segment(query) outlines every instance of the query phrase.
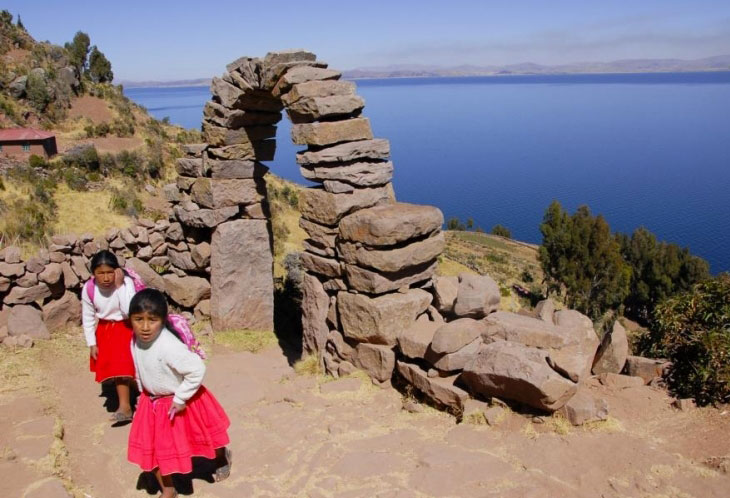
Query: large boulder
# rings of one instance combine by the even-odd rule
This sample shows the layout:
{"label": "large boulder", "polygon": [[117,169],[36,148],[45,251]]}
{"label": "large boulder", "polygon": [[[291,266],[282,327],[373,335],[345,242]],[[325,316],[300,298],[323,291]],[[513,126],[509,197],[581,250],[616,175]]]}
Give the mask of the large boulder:
{"label": "large boulder", "polygon": [[201,228],[206,227],[210,228],[215,227],[220,224],[238,214],[239,210],[238,206],[230,206],[217,209],[198,209],[189,211],[177,205],[174,209],[175,215],[180,222],[189,226]]}
{"label": "large boulder", "polygon": [[484,319],[486,326],[485,339],[493,340],[498,339],[520,343],[527,346],[542,348],[552,348],[559,349],[569,345],[581,342],[583,335],[583,331],[578,329],[563,327],[559,327],[536,318],[506,311],[498,311],[491,314]]}
{"label": "large boulder", "polygon": [[312,275],[305,273],[303,278],[302,289],[302,301],[301,306],[302,320],[303,350],[310,354],[316,354],[321,357],[324,350],[329,332],[329,328],[327,324],[327,318],[329,310],[330,300],[327,294],[318,278]]}
{"label": "large boulder", "polygon": [[126,261],[126,267],[130,268],[136,272],[142,279],[147,287],[149,287],[164,291],[165,289],[165,281],[161,275],[151,268],[149,264],[137,258],[132,258]]}
{"label": "large boulder", "polygon": [[393,191],[389,184],[381,187],[359,189],[349,193],[333,193],[317,188],[303,189],[299,197],[299,206],[302,216],[308,220],[323,225],[335,226],[344,216],[353,211],[362,210],[378,204],[388,204],[393,202]]}
{"label": "large boulder", "polygon": [[247,219],[226,222],[218,227],[213,234],[211,246],[211,318],[214,329],[245,328],[260,330],[273,330],[274,314],[273,261],[270,244],[270,236],[267,220],[251,220]]}
{"label": "large boulder", "polygon": [[669,360],[664,359],[646,358],[638,356],[628,356],[626,361],[625,368],[626,375],[640,377],[644,380],[645,384],[649,384],[653,380],[657,378],[662,378],[667,372],[671,364]]}
{"label": "large boulder", "polygon": [[546,351],[509,341],[498,341],[483,346],[473,361],[466,365],[462,374],[462,379],[472,392],[485,396],[517,401],[541,410],[552,412],[564,405],[576,391],[577,385],[559,374],[548,365]]}
{"label": "large boulder", "polygon": [[47,327],[51,332],[62,329],[68,326],[81,324],[81,302],[74,292],[66,291],[60,299],[56,300],[52,300],[43,307],[42,312],[42,318]]}
{"label": "large boulder", "polygon": [[457,296],[459,285],[459,281],[457,276],[439,276],[434,278],[433,292],[434,294],[434,305],[439,312],[443,314],[451,314],[453,311],[454,303]]}
{"label": "large boulder", "polygon": [[576,426],[581,425],[587,422],[602,420],[607,420],[609,409],[606,399],[594,397],[586,388],[580,388],[573,397],[572,397],[561,407],[559,411],[572,425]]}
{"label": "large boulder", "polygon": [[474,340],[453,352],[440,355],[433,355],[427,352],[426,360],[431,362],[435,368],[442,372],[455,372],[461,370],[474,359],[479,352],[483,342],[481,337],[474,338]]}
{"label": "large boulder", "polygon": [[179,277],[174,274],[166,274],[163,278],[165,284],[164,288],[166,292],[174,302],[182,306],[192,308],[202,300],[211,297],[211,286],[206,279],[199,277],[191,276]]}
{"label": "large boulder", "polygon": [[443,223],[443,215],[438,208],[431,206],[425,206],[403,203],[393,203],[360,210],[344,218],[339,225],[339,232],[341,239],[353,242],[358,242],[373,247],[390,246],[431,234],[440,229]]}
{"label": "large boulder", "polygon": [[303,177],[313,181],[338,181],[360,187],[367,187],[383,185],[391,181],[393,173],[393,162],[357,162],[355,163],[338,166],[330,165],[326,164],[322,166],[300,167],[300,171]]}
{"label": "large boulder", "polygon": [[373,138],[372,132],[368,118],[355,118],[336,121],[298,124],[293,124],[291,134],[293,142],[298,145],[309,145],[320,146],[329,145],[341,142],[363,140],[368,140]]}
{"label": "large boulder", "polygon": [[604,373],[612,373],[619,374],[623,369],[628,356],[628,341],[625,329],[617,320],[609,332],[605,334],[602,340],[593,364],[593,373],[597,375]]}
{"label": "large boulder", "polygon": [[49,332],[43,320],[42,314],[40,310],[30,305],[16,305],[10,309],[7,325],[9,336],[19,336],[26,335],[34,339],[46,339],[50,337]]}
{"label": "large boulder", "polygon": [[484,322],[468,318],[461,318],[445,324],[441,325],[434,335],[431,346],[431,350],[438,355],[456,352],[484,334],[486,327]]}
{"label": "large boulder", "polygon": [[431,237],[411,243],[402,247],[382,249],[369,248],[361,244],[342,241],[337,246],[337,251],[343,261],[363,267],[370,268],[384,272],[396,272],[406,268],[430,262],[437,258],[442,252],[445,246],[444,233],[437,233]]}
{"label": "large boulder", "polygon": [[21,287],[17,286],[12,288],[9,294],[4,298],[4,302],[11,305],[16,304],[27,304],[41,300],[51,296],[51,291],[47,284],[43,283],[38,284],[30,287]]}
{"label": "large boulder", "polygon": [[356,291],[372,294],[381,294],[403,288],[419,282],[424,282],[433,276],[438,266],[438,261],[405,269],[398,272],[390,273],[382,273],[363,268],[356,265],[345,264],[345,273],[349,286]]}
{"label": "large boulder", "polygon": [[390,146],[388,140],[384,139],[373,139],[371,140],[362,140],[342,143],[312,151],[308,150],[297,153],[296,158],[297,163],[304,166],[325,163],[339,163],[370,159],[377,160],[383,160],[388,158],[390,154]]}
{"label": "large boulder", "polygon": [[359,114],[365,104],[363,99],[356,95],[336,95],[334,96],[301,98],[287,107],[287,111],[293,123],[297,123],[312,122],[310,121],[337,118],[341,118]]}
{"label": "large boulder", "polygon": [[42,282],[44,282],[50,285],[56,285],[61,279],[62,274],[63,276],[63,271],[60,264],[56,263],[48,263],[43,271],[38,275],[38,279]]}
{"label": "large boulder", "polygon": [[417,359],[424,359],[437,329],[442,326],[441,322],[430,321],[427,314],[422,314],[411,326],[401,331],[398,337],[398,345],[400,352],[408,358]]}
{"label": "large boulder", "polygon": [[465,317],[481,318],[486,316],[490,313],[499,309],[501,296],[499,287],[495,281],[487,275],[483,276],[465,273],[459,274],[459,283],[456,299],[454,303],[453,312],[456,316]]}
{"label": "large boulder", "polygon": [[399,334],[410,327],[415,321],[417,316],[426,311],[431,301],[431,294],[421,289],[412,289],[405,293],[392,293],[373,298],[362,294],[355,294],[344,292],[338,293],[337,306],[344,336],[359,342],[367,342],[392,346],[396,345]]}
{"label": "large boulder", "polygon": [[196,179],[192,186],[191,192],[192,198],[196,203],[205,208],[215,209],[246,204],[253,204],[261,201],[263,197],[262,193],[264,188],[260,180],[252,179],[215,179],[203,177]]}
{"label": "large boulder", "polygon": [[383,382],[391,378],[395,365],[395,353],[389,346],[363,343],[359,343],[356,348],[356,366],[366,371],[371,378],[381,382]]}
{"label": "large boulder", "polygon": [[26,93],[27,81],[27,76],[19,76],[12,81],[8,86],[8,91],[13,98],[18,99],[24,97]]}
{"label": "large boulder", "polygon": [[413,386],[438,405],[452,409],[456,412],[463,412],[464,405],[469,397],[468,393],[462,389],[454,385],[457,376],[443,378],[437,377],[428,377],[427,373],[417,365],[401,361],[397,361],[397,366],[398,372],[409,384]]}

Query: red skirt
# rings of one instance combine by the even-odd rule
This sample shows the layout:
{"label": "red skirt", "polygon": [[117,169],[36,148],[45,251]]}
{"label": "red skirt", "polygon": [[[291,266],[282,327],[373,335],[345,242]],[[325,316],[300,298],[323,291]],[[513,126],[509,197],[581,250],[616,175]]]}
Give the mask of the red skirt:
{"label": "red skirt", "polygon": [[96,373],[95,380],[100,382],[117,377],[134,377],[135,369],[130,347],[133,332],[128,322],[124,321],[113,321],[99,320],[96,330],[96,338],[98,350],[97,359],[90,358],[90,371]]}
{"label": "red skirt", "polygon": [[186,404],[186,408],[170,420],[168,414],[174,396],[151,398],[146,392],[140,396],[129,435],[128,450],[128,460],[140,466],[143,471],[151,471],[159,467],[161,475],[192,473],[192,457],[215,458],[215,450],[226,446],[230,443],[227,431],[230,422],[224,410],[215,397],[202,385],[196,393]]}

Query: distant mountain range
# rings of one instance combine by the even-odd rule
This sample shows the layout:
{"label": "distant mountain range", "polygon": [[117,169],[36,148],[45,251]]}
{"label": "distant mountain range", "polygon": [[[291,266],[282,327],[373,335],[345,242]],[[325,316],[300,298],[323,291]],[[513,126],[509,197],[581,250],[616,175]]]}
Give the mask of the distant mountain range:
{"label": "distant mountain range", "polygon": [[[424,77],[458,77],[504,75],[555,74],[624,73],[691,72],[720,71],[730,71],[730,54],[691,60],[675,59],[630,59],[607,62],[587,62],[558,65],[544,65],[532,63],[523,63],[504,65],[479,66],[473,65],[463,65],[447,67],[434,65],[417,65],[409,64],[374,67],[363,67],[343,71],[343,77],[347,79]],[[121,81],[126,88],[138,87],[159,87],[206,86],[210,84],[211,78],[168,81]]]}

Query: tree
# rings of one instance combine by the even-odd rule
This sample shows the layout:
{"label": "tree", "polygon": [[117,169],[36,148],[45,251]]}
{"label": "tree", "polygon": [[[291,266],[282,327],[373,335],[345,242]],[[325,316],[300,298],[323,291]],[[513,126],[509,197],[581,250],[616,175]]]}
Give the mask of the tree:
{"label": "tree", "polygon": [[93,81],[99,83],[110,83],[113,79],[113,74],[110,62],[100,50],[94,45],[91,49],[89,57],[89,74],[92,80]]}
{"label": "tree", "polygon": [[452,217],[447,220],[447,230],[451,230],[462,231],[466,230],[466,228],[464,224],[456,217]]}
{"label": "tree", "polygon": [[617,238],[611,233],[610,228],[602,216],[592,217],[588,206],[581,206],[572,217],[567,214],[557,201],[553,201],[546,211],[540,230],[543,236],[543,242],[539,252],[539,258],[542,266],[549,292],[561,293],[565,291],[567,305],[596,319],[609,309],[619,306],[627,295],[631,272],[630,267],[624,263]]}
{"label": "tree", "polygon": [[64,45],[69,53],[71,63],[77,70],[79,75],[83,74],[87,65],[87,58],[89,53],[90,41],[88,34],[78,31],[73,38],[72,42],[68,42]]}
{"label": "tree", "polygon": [[496,224],[491,230],[491,234],[501,236],[507,238],[511,238],[511,231],[507,228],[501,225],[502,224]]}
{"label": "tree", "polygon": [[651,331],[641,338],[640,345],[643,354],[666,357],[673,363],[668,377],[671,387],[681,397],[693,396],[699,404],[730,402],[730,297],[730,274],[726,273],[694,285],[690,290],[678,294],[659,303],[655,308]]}
{"label": "tree", "polygon": [[473,229],[474,225],[474,221],[472,217],[469,217],[467,220],[466,224],[466,228],[470,230]]}
{"label": "tree", "polygon": [[691,254],[688,249],[664,242],[658,242],[654,234],[645,228],[641,227],[635,230],[630,238],[624,234],[620,238],[621,249],[624,260],[633,268],[629,294],[625,300],[626,312],[635,319],[644,323],[648,322],[657,303],[676,293],[688,290],[696,283],[709,278],[709,266],[706,261]]}
{"label": "tree", "polygon": [[25,31],[25,28],[21,20],[21,18],[19,14],[18,15],[16,23],[17,28],[21,29],[21,30]]}

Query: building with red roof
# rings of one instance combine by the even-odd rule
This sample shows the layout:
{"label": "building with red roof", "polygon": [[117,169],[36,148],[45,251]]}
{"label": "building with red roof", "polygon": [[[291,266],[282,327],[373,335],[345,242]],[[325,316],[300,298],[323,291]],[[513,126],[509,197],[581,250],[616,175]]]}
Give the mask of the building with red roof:
{"label": "building with red roof", "polygon": [[57,145],[54,133],[28,128],[8,128],[6,129],[0,129],[0,155],[11,156],[17,158],[27,158],[34,154],[45,158],[50,158],[57,153]]}

